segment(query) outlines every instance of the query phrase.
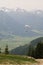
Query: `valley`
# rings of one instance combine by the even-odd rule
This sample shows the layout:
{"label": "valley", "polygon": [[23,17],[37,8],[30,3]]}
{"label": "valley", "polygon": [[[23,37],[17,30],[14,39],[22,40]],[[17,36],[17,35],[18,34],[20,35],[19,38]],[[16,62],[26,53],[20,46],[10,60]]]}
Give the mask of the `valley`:
{"label": "valley", "polygon": [[[43,59],[37,59],[33,58],[34,55],[36,51],[35,48],[36,50],[36,45],[41,41],[42,44],[43,42],[43,10],[29,11],[29,12],[23,9],[17,8],[19,9],[15,9],[17,10],[15,11],[11,9],[5,8],[1,8],[0,11],[0,51],[1,49],[0,58],[0,65],[12,65],[10,64],[15,65],[41,65],[42,64],[43,65]],[[9,52],[9,54],[5,54],[5,49],[6,45],[8,45],[8,49],[7,49]],[[36,56],[37,58],[37,55]],[[43,58],[43,55],[42,56]]]}
{"label": "valley", "polygon": [[34,39],[39,38],[37,37],[24,37],[11,34],[5,33],[1,33],[0,38],[0,49],[1,47],[3,52],[6,45],[7,44],[9,48],[9,50],[11,50],[20,46],[25,46],[27,44],[28,46],[30,42]]}

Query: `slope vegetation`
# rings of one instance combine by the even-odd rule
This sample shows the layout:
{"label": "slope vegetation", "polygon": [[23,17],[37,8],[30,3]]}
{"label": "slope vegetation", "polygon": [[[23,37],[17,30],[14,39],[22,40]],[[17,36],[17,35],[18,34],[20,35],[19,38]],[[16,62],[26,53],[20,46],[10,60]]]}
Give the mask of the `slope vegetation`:
{"label": "slope vegetation", "polygon": [[26,65],[30,64],[28,65],[36,63],[35,59],[30,57],[30,58],[26,56],[14,55],[9,55],[1,54],[0,57],[0,64],[4,64],[4,65],[8,64],[8,65],[12,64],[13,65],[13,64],[18,65],[23,65],[21,64],[25,65],[28,64]]}

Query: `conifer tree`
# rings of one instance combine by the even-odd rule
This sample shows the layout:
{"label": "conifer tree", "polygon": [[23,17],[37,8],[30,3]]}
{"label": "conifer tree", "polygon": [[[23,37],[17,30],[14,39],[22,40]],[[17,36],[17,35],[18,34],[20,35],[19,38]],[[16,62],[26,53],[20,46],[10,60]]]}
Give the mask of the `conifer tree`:
{"label": "conifer tree", "polygon": [[1,52],[1,47],[0,49],[0,54]]}
{"label": "conifer tree", "polygon": [[5,52],[5,54],[9,54],[8,45],[6,45]]}
{"label": "conifer tree", "polygon": [[41,42],[37,44],[36,50],[35,55],[36,53],[36,58],[43,58],[43,42]]}

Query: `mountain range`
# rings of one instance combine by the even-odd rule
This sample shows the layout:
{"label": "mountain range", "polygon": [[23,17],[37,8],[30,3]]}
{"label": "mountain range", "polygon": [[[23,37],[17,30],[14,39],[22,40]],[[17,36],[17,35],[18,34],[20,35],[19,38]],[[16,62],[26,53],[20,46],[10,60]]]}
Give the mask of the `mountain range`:
{"label": "mountain range", "polygon": [[14,10],[6,8],[1,8],[0,11],[0,37],[2,35],[3,36],[1,32],[5,32],[3,33],[7,32],[5,33],[16,35],[23,36],[27,37],[27,36],[31,37],[36,36],[43,36],[43,11],[42,10],[30,11],[25,11],[27,10],[16,8],[18,9]]}

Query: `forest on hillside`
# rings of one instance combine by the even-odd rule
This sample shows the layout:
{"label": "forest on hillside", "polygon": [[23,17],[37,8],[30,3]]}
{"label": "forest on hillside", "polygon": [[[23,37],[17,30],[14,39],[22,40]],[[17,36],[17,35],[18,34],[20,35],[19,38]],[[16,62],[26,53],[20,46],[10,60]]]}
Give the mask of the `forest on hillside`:
{"label": "forest on hillside", "polygon": [[40,43],[39,41],[35,47],[34,45],[34,47],[30,45],[29,47],[29,51],[28,55],[32,57],[40,59],[41,58],[42,60],[43,56],[43,42],[41,40]]}

